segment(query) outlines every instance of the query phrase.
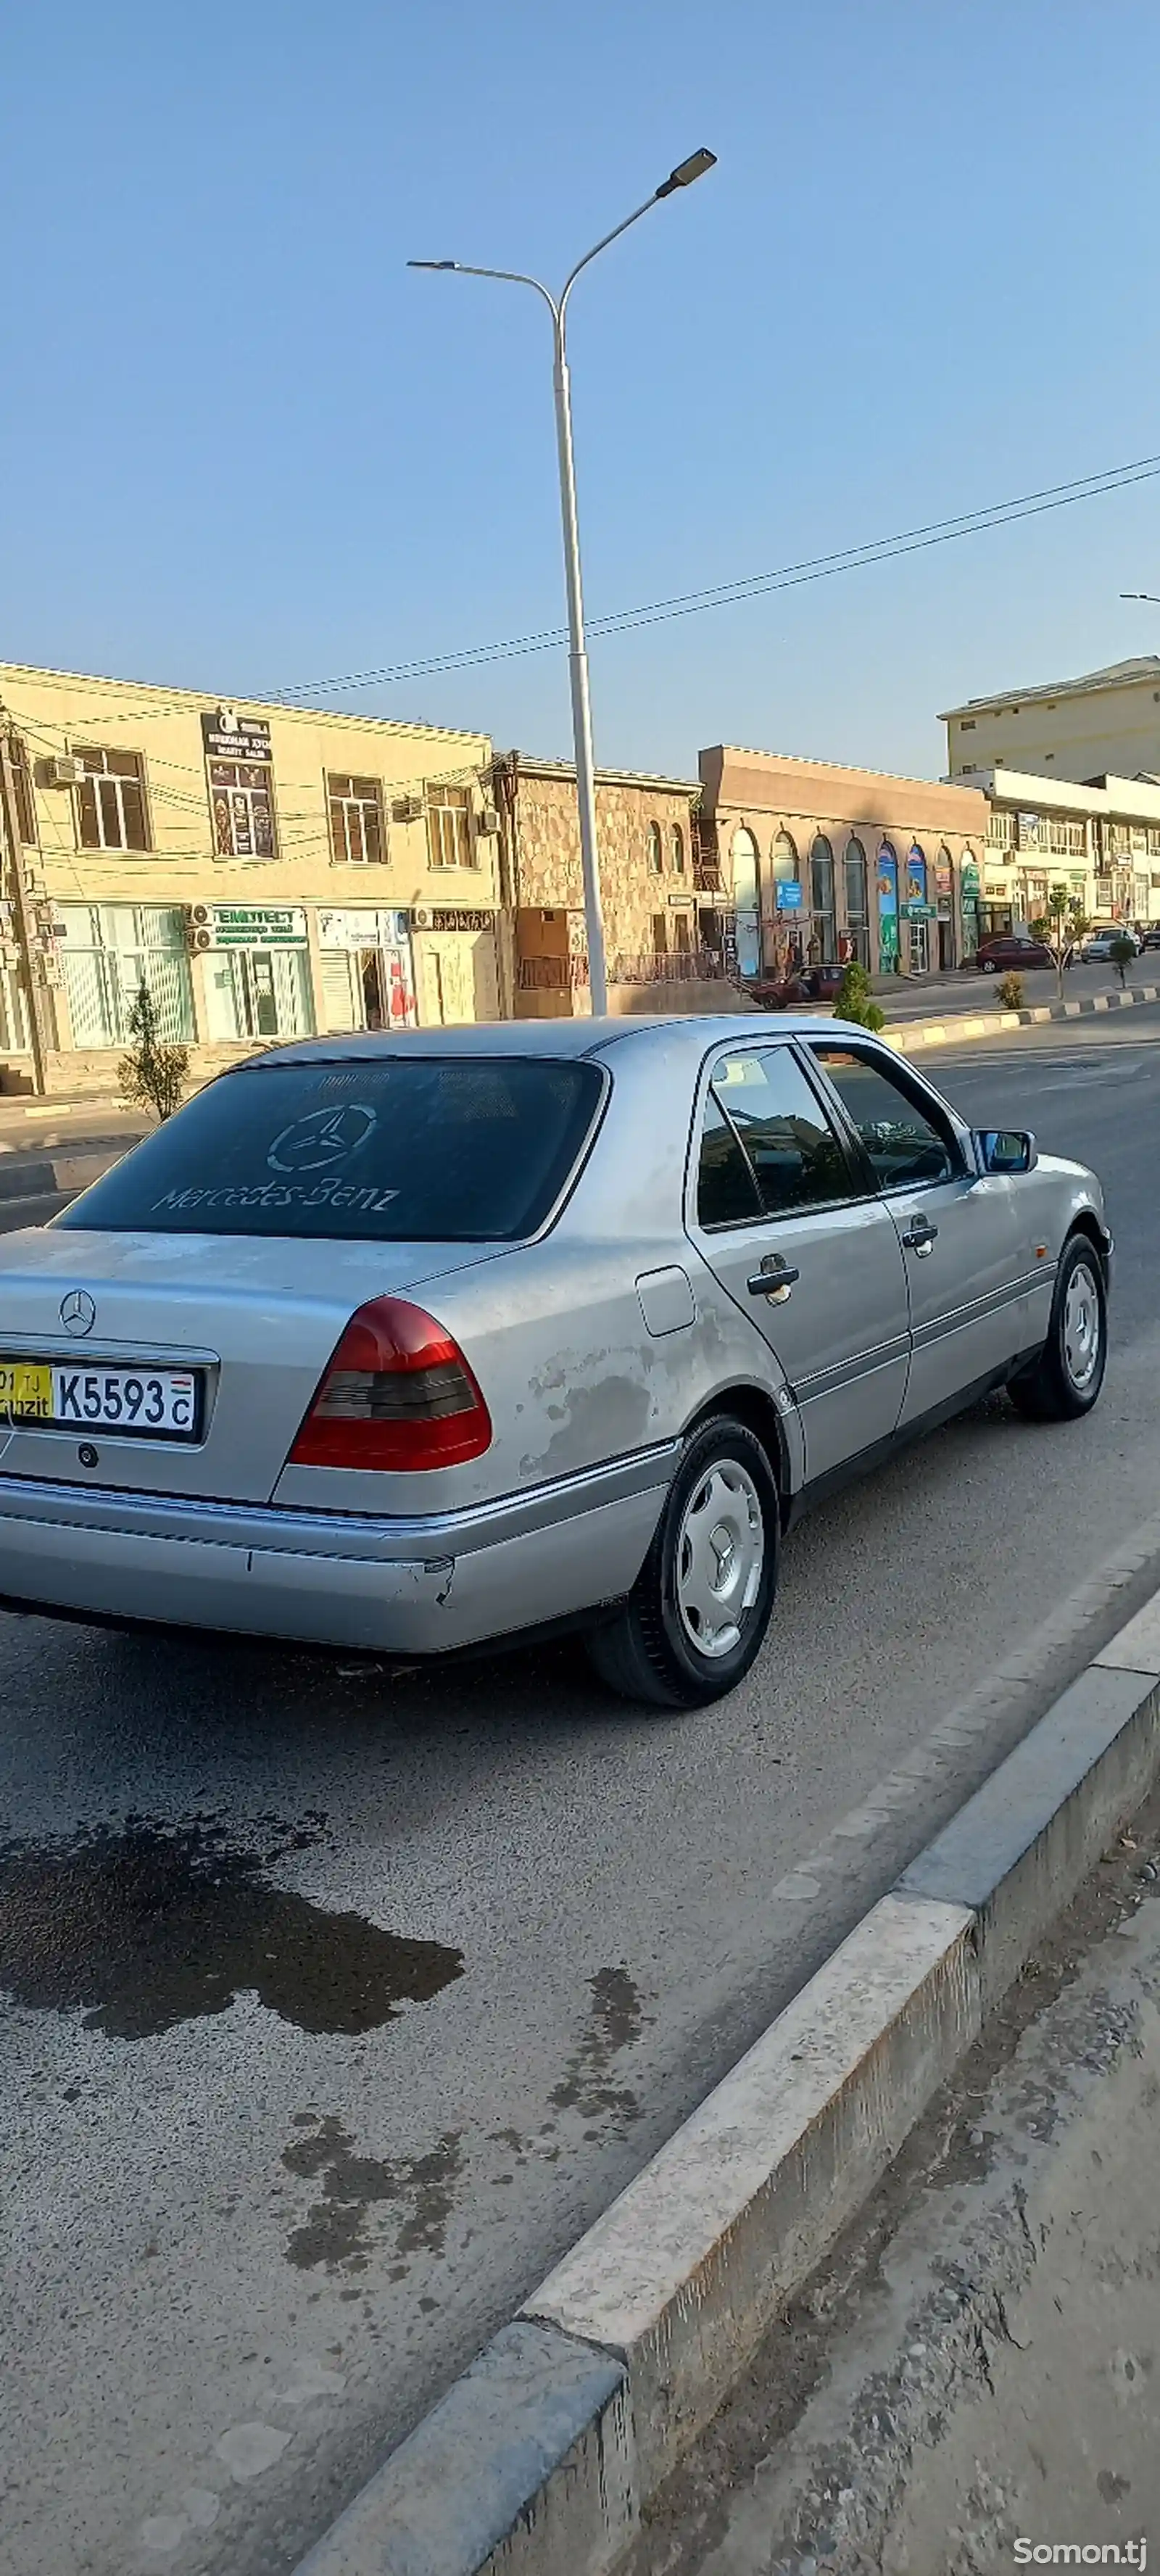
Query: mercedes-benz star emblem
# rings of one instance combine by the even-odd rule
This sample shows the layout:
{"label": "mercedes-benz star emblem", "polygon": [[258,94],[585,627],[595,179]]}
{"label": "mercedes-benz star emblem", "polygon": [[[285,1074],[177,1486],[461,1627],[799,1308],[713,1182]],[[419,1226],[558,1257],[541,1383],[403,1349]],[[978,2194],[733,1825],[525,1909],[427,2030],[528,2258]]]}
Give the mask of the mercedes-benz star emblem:
{"label": "mercedes-benz star emblem", "polygon": [[83,1290],[72,1290],[63,1298],[60,1307],[60,1319],[64,1328],[71,1336],[81,1337],[91,1332],[96,1320],[96,1308],[94,1300],[88,1292]]}

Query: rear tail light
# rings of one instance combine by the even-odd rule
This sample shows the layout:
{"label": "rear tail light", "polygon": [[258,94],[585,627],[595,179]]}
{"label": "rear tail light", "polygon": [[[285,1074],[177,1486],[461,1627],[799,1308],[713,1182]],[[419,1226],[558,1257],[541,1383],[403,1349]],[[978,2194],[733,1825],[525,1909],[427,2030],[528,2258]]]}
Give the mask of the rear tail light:
{"label": "rear tail light", "polygon": [[457,1343],[426,1311],[406,1301],[385,1295],[360,1307],[344,1330],[291,1450],[291,1464],[400,1472],[448,1467],[480,1456],[492,1442],[492,1425],[482,1394]]}

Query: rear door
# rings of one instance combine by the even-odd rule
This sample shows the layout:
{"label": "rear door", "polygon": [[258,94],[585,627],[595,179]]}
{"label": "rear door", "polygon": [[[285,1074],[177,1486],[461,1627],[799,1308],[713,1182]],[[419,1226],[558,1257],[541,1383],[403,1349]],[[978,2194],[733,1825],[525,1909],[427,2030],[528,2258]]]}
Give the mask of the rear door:
{"label": "rear door", "polygon": [[953,1118],[911,1073],[871,1046],[829,1039],[809,1041],[810,1052],[827,1077],[865,1156],[882,1203],[895,1225],[906,1263],[912,1351],[902,1422],[912,1424],[998,1369],[1021,1346],[1027,1289],[1026,1228],[1018,1225],[1014,1180],[997,1175],[978,1176]]}
{"label": "rear door", "polygon": [[798,1402],[805,1439],[807,1477],[811,1482],[893,1432],[905,1393],[908,1343],[904,1260],[892,1219],[790,1043],[728,1046],[712,1060],[701,1109],[688,1226],[708,1266],[769,1344]]}

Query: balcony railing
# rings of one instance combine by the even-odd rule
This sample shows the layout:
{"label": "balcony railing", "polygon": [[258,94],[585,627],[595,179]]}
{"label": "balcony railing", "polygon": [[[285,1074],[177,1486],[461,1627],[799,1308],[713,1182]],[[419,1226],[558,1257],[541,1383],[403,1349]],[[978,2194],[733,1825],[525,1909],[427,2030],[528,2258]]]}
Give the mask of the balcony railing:
{"label": "balcony railing", "polygon": [[570,954],[555,956],[523,958],[517,961],[517,982],[520,989],[563,991],[587,986],[589,981],[589,964],[586,954]]}
{"label": "balcony railing", "polygon": [[726,970],[721,951],[704,947],[660,953],[650,952],[631,954],[619,951],[610,962],[609,979],[611,983],[628,985],[665,984],[685,984],[709,980],[726,980]]}

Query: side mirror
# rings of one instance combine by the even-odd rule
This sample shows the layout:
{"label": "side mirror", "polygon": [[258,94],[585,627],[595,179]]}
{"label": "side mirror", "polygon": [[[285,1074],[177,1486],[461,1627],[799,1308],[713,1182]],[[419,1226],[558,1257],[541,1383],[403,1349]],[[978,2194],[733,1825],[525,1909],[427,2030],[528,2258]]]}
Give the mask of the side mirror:
{"label": "side mirror", "polygon": [[1008,1176],[1030,1172],[1035,1168],[1038,1160],[1037,1146],[1034,1135],[1026,1131],[983,1130],[975,1132],[975,1143],[981,1172]]}

